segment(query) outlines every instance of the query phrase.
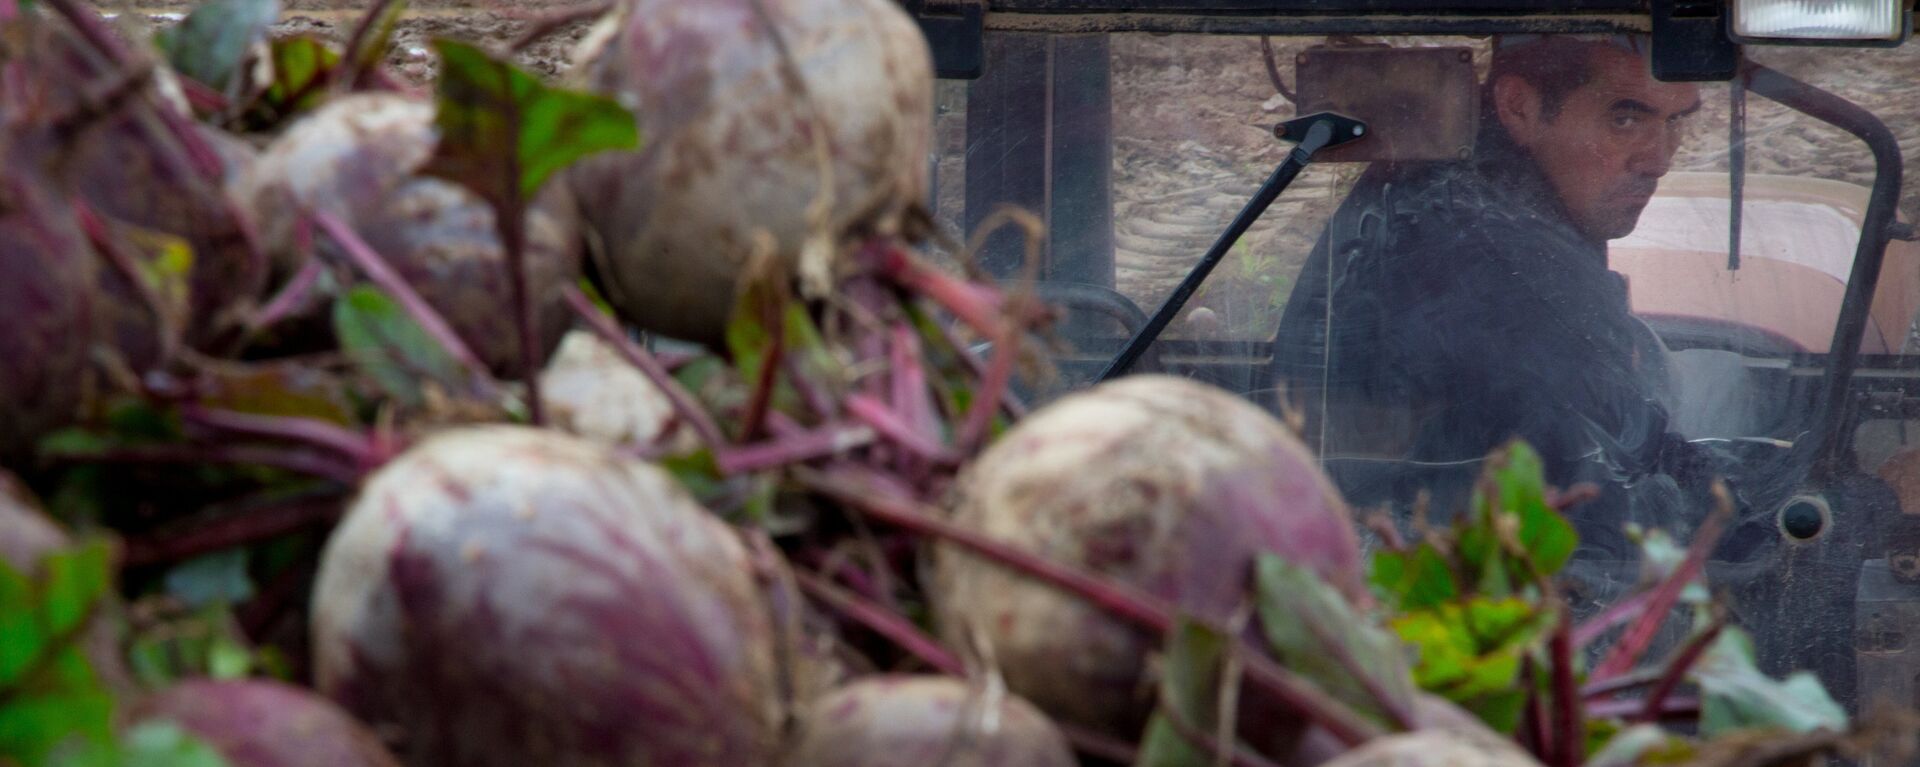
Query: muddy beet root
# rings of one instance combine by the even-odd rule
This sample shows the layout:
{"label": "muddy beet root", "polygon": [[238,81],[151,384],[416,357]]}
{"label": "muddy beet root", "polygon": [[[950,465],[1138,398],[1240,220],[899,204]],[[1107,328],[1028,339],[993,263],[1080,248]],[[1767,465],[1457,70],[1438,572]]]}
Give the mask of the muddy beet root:
{"label": "muddy beet root", "polygon": [[94,293],[99,268],[71,211],[57,205],[50,190],[24,176],[0,173],[0,355],[0,454],[0,466],[24,466],[40,437],[75,420],[85,389],[82,382],[91,369],[88,351],[99,328]]}
{"label": "muddy beet root", "polygon": [[[589,331],[576,330],[568,332],[539,378],[546,409],[555,427],[611,445],[653,444],[674,421],[672,405],[664,392],[612,348]],[[691,447],[694,437],[690,430],[682,429],[672,447]]]}
{"label": "muddy beet root", "polygon": [[730,528],[696,504],[666,472],[648,463],[619,458],[602,445],[557,433],[508,425],[447,431],[416,446],[372,476],[327,545],[314,593],[315,685],[365,721],[400,732],[399,752],[413,765],[764,764],[774,754],[781,701],[771,608],[741,541]]}
{"label": "muddy beet root", "polygon": [[[1028,417],[987,450],[961,479],[954,521],[1050,558],[1087,568],[1169,600],[1183,613],[1224,624],[1247,599],[1255,553],[1271,551],[1316,572],[1352,598],[1363,599],[1362,560],[1347,507],[1301,443],[1287,428],[1250,403],[1221,390],[1167,376],[1135,376],[1063,398]],[[1059,719],[1124,735],[1136,734],[1151,706],[1153,685],[1142,680],[1147,651],[1158,641],[1104,615],[1087,603],[949,546],[937,551],[936,594],[942,631],[956,644],[977,630],[988,639],[1011,688]]]}
{"label": "muddy beet root", "polygon": [[[776,255],[794,271],[809,230],[809,210],[822,190],[820,153],[824,149],[832,180],[832,208],[819,223],[831,237],[864,230],[891,230],[925,196],[933,79],[926,42],[914,22],[891,0],[622,0],[582,44],[574,71],[582,84],[632,103],[640,122],[641,150],[591,157],[570,171],[571,185],[600,244],[591,254],[610,299],[627,318],[643,328],[690,340],[713,341],[720,338],[743,265],[764,231]],[[804,86],[804,95],[791,84],[769,26],[778,30]]]}
{"label": "muddy beet root", "polygon": [[[210,127],[193,124],[184,105],[157,78],[130,79],[132,68],[113,65],[70,29],[38,15],[15,28],[23,39],[16,63],[23,68],[21,82],[32,83],[31,94],[20,94],[26,126],[50,132],[58,149],[37,156],[63,191],[85,201],[118,231],[142,231],[150,244],[159,235],[178,239],[192,250],[184,340],[203,348],[236,331],[265,285],[266,267],[250,224],[224,183],[245,161],[250,148]],[[96,94],[117,93],[113,99],[100,99]],[[144,349],[128,349],[137,359]]]}
{"label": "muddy beet root", "polygon": [[860,679],[813,702],[803,722],[803,733],[791,763],[795,767],[892,767],[896,765],[947,765],[951,767],[1072,767],[1076,763],[1065,739],[1053,724],[1031,704],[993,685],[972,685],[958,678],[937,676],[886,676]]}
{"label": "muddy beet root", "polygon": [[1540,767],[1540,763],[1509,741],[1490,734],[1467,730],[1426,729],[1409,733],[1390,735],[1367,743],[1325,763],[1321,767]]}
{"label": "muddy beet root", "polygon": [[[504,250],[496,233],[492,209],[476,194],[451,182],[419,174],[437,142],[432,104],[392,94],[368,93],[338,98],[293,125],[266,150],[237,186],[239,195],[249,201],[282,281],[301,266],[297,225],[306,211],[323,211],[340,218],[388,262],[433,307],[446,318],[463,341],[497,374],[519,371],[520,353]],[[579,277],[578,227],[563,187],[552,183],[528,213],[526,253],[541,355],[550,354],[568,325],[568,315],[559,291]],[[326,336],[326,295],[318,295],[284,333],[295,336]],[[318,251],[344,284],[360,279],[323,233],[313,234]]]}
{"label": "muddy beet root", "polygon": [[231,764],[252,767],[398,767],[398,763],[370,730],[326,699],[304,689],[269,680],[187,680],[135,703],[128,715],[131,722],[170,721],[206,742]]}

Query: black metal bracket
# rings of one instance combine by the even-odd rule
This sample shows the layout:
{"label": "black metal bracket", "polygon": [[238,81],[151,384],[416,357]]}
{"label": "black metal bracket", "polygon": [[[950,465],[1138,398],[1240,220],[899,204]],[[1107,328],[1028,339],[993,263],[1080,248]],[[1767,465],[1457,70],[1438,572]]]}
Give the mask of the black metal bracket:
{"label": "black metal bracket", "polygon": [[1189,273],[1095,380],[1106,381],[1124,374],[1158,337],[1238,240],[1280,195],[1319,150],[1365,138],[1368,129],[1364,122],[1331,112],[1321,112],[1281,123],[1273,129],[1276,137],[1297,144],[1246,204]]}
{"label": "black metal bracket", "polygon": [[1740,61],[1740,46],[1729,38],[1727,32],[1727,4],[1721,0],[1651,0],[1652,36],[1651,69],[1656,79],[1667,82],[1724,81],[1734,77]]}
{"label": "black metal bracket", "polygon": [[933,57],[936,79],[978,79],[984,71],[984,2],[980,0],[902,0],[904,7],[914,16],[928,42]]}

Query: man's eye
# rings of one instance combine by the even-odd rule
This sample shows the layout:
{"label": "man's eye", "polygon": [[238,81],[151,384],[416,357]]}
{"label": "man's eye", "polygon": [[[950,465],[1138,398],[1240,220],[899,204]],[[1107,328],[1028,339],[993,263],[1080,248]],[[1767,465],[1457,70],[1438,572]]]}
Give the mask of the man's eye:
{"label": "man's eye", "polygon": [[1612,124],[1615,129],[1629,129],[1638,125],[1640,121],[1640,117],[1636,115],[1617,115],[1612,120]]}

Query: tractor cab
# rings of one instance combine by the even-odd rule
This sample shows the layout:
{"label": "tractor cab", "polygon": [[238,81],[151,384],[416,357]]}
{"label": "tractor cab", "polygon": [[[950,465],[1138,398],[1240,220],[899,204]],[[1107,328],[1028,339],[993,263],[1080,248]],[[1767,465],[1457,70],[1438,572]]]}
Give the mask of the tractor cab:
{"label": "tractor cab", "polygon": [[1236,392],[1293,420],[1357,512],[1442,519],[1461,508],[1487,452],[1515,436],[1546,442],[1551,479],[1600,487],[1598,500],[1569,511],[1590,543],[1568,579],[1576,611],[1595,611],[1639,577],[1629,524],[1690,536],[1708,515],[1707,477],[1725,477],[1738,503],[1707,570],[1773,670],[1811,669],[1846,703],[1920,705],[1920,246],[1907,222],[1920,214],[1920,199],[1903,186],[1904,152],[1920,142],[1920,50],[1909,44],[1910,11],[1902,0],[1479,0],[1442,5],[1416,0],[927,0],[912,3],[940,67],[931,201],[952,256],[1031,289],[1061,308],[1053,376],[1022,391],[1034,403],[1114,377],[1152,372],[1195,378]]}

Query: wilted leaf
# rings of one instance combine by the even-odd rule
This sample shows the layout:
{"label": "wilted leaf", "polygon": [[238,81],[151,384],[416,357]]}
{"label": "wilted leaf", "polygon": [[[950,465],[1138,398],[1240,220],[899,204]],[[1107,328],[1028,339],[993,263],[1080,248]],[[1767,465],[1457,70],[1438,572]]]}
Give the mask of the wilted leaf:
{"label": "wilted leaf", "polygon": [[[1256,564],[1258,611],[1267,639],[1281,661],[1343,702],[1381,722],[1388,722],[1386,703],[1402,711],[1412,710],[1413,683],[1399,639],[1359,616],[1339,593],[1310,571],[1273,554],[1262,554]],[[1385,703],[1375,698],[1365,680],[1370,680],[1372,689],[1389,698]]]}
{"label": "wilted leaf", "polygon": [[208,408],[258,415],[316,419],[342,425],[356,424],[342,382],[333,374],[301,365],[249,364],[221,364],[204,366],[210,380],[199,403]]}
{"label": "wilted leaf", "polygon": [[333,324],[342,349],[355,365],[397,401],[410,406],[419,406],[424,400],[422,381],[434,381],[449,391],[462,390],[465,379],[461,365],[391,298],[374,286],[360,285],[347,292],[334,305]]}
{"label": "wilted leaf", "polygon": [[191,281],[195,255],[189,242],[178,236],[154,230],[124,224],[116,227],[139,257],[133,261],[146,287],[157,300],[166,320],[176,325],[184,325],[191,308],[192,288]]}
{"label": "wilted leaf", "polygon": [[[1136,758],[1136,767],[1209,767],[1216,762],[1207,751],[1196,743],[1168,718],[1175,715],[1193,732],[1212,736],[1218,730],[1221,683],[1229,646],[1226,637],[1201,624],[1182,618],[1169,636],[1162,663],[1159,704],[1147,727],[1146,734]],[[1231,747],[1229,739],[1222,747]]]}
{"label": "wilted leaf", "polygon": [[156,32],[155,41],[166,54],[170,65],[179,72],[217,90],[225,90],[233,81],[251,46],[266,39],[269,28],[280,15],[279,0],[207,0],[198,6],[178,25]]}
{"label": "wilted leaf", "polygon": [[215,604],[236,604],[251,598],[254,588],[247,569],[247,549],[235,548],[198,557],[169,569],[164,579],[167,593],[190,607],[197,608]]}
{"label": "wilted leaf", "polygon": [[1782,680],[1772,679],[1761,672],[1755,664],[1752,640],[1743,630],[1727,628],[1690,671],[1691,679],[1700,686],[1702,695],[1701,734],[1709,737],[1738,729],[1767,728],[1803,733],[1824,729],[1840,732],[1847,728],[1847,715],[1809,671],[1795,671]]}
{"label": "wilted leaf", "polygon": [[634,115],[608,97],[547,87],[537,78],[468,44],[442,39],[434,41],[441,59],[436,117],[440,140],[424,171],[475,190],[503,216],[520,212],[550,175],[585,155],[600,151],[635,148],[639,139]]}

